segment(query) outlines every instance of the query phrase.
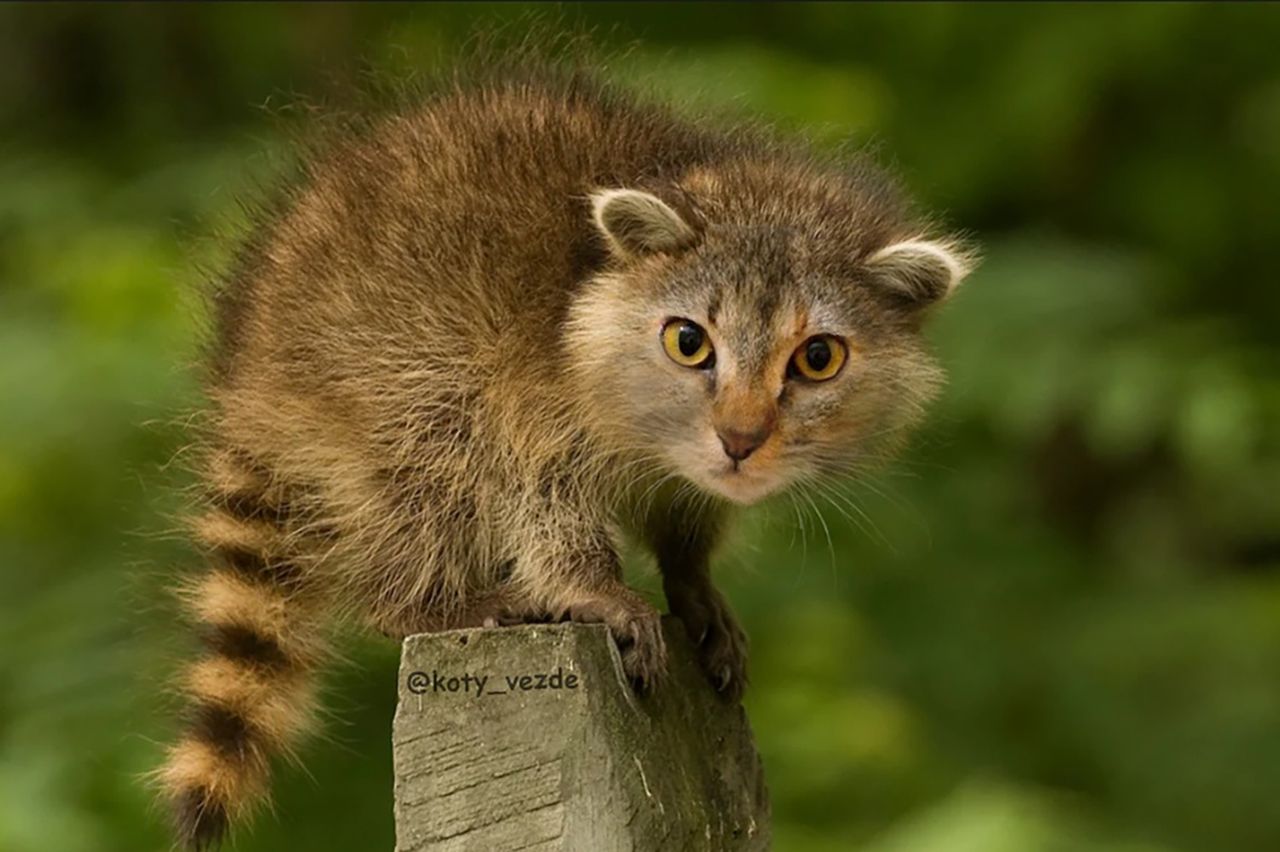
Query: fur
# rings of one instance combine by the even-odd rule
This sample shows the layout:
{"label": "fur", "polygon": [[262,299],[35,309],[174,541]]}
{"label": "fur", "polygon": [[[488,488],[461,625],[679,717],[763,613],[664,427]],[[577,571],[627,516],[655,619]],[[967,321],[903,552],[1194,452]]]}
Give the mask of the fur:
{"label": "fur", "polygon": [[[326,660],[325,627],[341,617],[362,619],[389,635],[538,617],[605,621],[618,641],[627,672],[643,690],[660,678],[666,660],[655,609],[623,584],[614,538],[622,528],[636,531],[655,549],[670,609],[685,621],[712,683],[733,698],[745,686],[745,638],[709,577],[709,558],[732,506],[847,469],[890,448],[918,418],[941,378],[917,334],[925,309],[952,290],[968,264],[963,252],[911,216],[889,180],[859,158],[834,159],[750,128],[711,128],[611,90],[582,74],[540,71],[451,86],[431,98],[383,116],[307,160],[298,185],[257,232],[219,295],[204,476],[209,505],[192,525],[211,567],[184,595],[206,643],[184,682],[192,707],[190,725],[159,774],[186,847],[211,845],[266,796],[271,754],[292,749],[314,717],[313,673]],[[787,370],[796,348],[814,333],[839,335],[851,353],[839,377],[820,385],[794,381]],[[663,355],[658,334],[672,316],[699,322],[716,346],[714,370],[682,368]],[[749,433],[759,445],[729,466],[716,435]]]}

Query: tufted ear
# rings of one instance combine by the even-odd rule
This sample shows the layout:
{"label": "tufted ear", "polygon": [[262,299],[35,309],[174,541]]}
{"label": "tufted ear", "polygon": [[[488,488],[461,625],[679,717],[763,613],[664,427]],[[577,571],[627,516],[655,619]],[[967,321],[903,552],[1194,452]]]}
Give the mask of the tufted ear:
{"label": "tufted ear", "polygon": [[671,207],[656,196],[646,192],[630,189],[601,189],[591,194],[593,220],[613,251],[622,256],[641,256],[656,253],[672,253],[689,247],[697,241],[698,235],[694,228]]}
{"label": "tufted ear", "polygon": [[921,307],[944,300],[968,274],[976,263],[976,255],[956,240],[934,240],[915,238],[894,243],[871,254],[864,262],[872,281],[917,307]]}

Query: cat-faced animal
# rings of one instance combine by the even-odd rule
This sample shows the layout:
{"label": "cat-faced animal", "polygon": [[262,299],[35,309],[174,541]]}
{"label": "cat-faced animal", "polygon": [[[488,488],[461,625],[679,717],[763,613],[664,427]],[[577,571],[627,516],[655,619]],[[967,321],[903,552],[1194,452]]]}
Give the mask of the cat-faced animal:
{"label": "cat-faced animal", "polygon": [[575,75],[547,73],[462,84],[373,123],[307,162],[303,178],[274,214],[265,218],[217,297],[217,331],[207,382],[210,404],[200,472],[208,497],[192,523],[209,568],[186,585],[186,598],[205,645],[183,680],[193,720],[158,774],[187,847],[207,846],[265,797],[272,754],[292,749],[314,718],[313,674],[328,660],[326,634],[335,620],[358,620],[393,636],[529,618],[603,621],[617,640],[626,672],[642,690],[661,679],[666,655],[657,608],[623,582],[615,536],[627,527],[653,548],[670,610],[683,621],[713,687],[736,699],[746,682],[746,638],[710,577],[711,554],[734,507],[858,469],[892,450],[938,387],[939,375],[920,338],[921,319],[963,279],[971,261],[959,244],[912,218],[888,181],[859,159],[838,159],[748,128],[710,128]]}

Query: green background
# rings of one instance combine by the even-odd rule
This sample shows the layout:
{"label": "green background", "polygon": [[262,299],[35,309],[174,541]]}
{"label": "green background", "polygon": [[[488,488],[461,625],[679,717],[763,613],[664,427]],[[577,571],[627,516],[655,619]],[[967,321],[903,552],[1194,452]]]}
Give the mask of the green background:
{"label": "green background", "polygon": [[[918,852],[1280,849],[1280,336],[1280,6],[906,5],[608,6],[566,9],[566,20],[599,27],[606,47],[639,43],[608,72],[698,105],[763,115],[828,143],[871,143],[925,203],[981,239],[987,259],[930,331],[953,380],[910,452],[891,471],[830,496],[760,511],[718,571],[755,644],[749,705],[773,793],[777,849]],[[194,556],[177,533],[184,417],[195,400],[193,361],[200,324],[190,289],[229,255],[243,198],[270,184],[282,139],[278,108],[345,88],[369,67],[399,74],[444,63],[481,18],[518,19],[517,6],[6,6],[0,7],[0,851],[76,852],[164,848],[163,824],[136,778],[153,766],[174,725],[167,683],[191,647],[163,588]],[[327,736],[278,773],[275,811],[238,838],[237,850],[391,850],[389,723],[395,696],[395,647],[360,639],[332,680]]]}

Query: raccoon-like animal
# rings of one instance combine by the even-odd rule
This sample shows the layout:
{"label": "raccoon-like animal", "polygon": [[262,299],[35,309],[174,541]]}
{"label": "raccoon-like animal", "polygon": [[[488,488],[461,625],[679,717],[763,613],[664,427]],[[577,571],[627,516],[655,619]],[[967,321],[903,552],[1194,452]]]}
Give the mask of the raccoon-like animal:
{"label": "raccoon-like animal", "polygon": [[260,226],[217,298],[202,469],[208,504],[192,524],[209,564],[185,595],[206,644],[184,679],[192,717],[158,774],[187,848],[209,846],[265,798],[272,755],[291,749],[313,720],[313,676],[326,659],[326,629],[337,619],[360,619],[391,636],[528,619],[573,619],[607,624],[636,687],[652,689],[665,670],[658,609],[623,583],[615,537],[626,529],[651,545],[670,610],[684,622],[713,687],[734,700],[746,684],[746,638],[709,574],[709,558],[734,506],[847,471],[893,450],[939,387],[940,373],[919,335],[923,317],[966,276],[972,257],[959,241],[916,217],[888,179],[860,158],[829,155],[771,133],[688,120],[575,73],[545,73],[454,84],[409,108],[382,117],[313,158],[278,213]]}

